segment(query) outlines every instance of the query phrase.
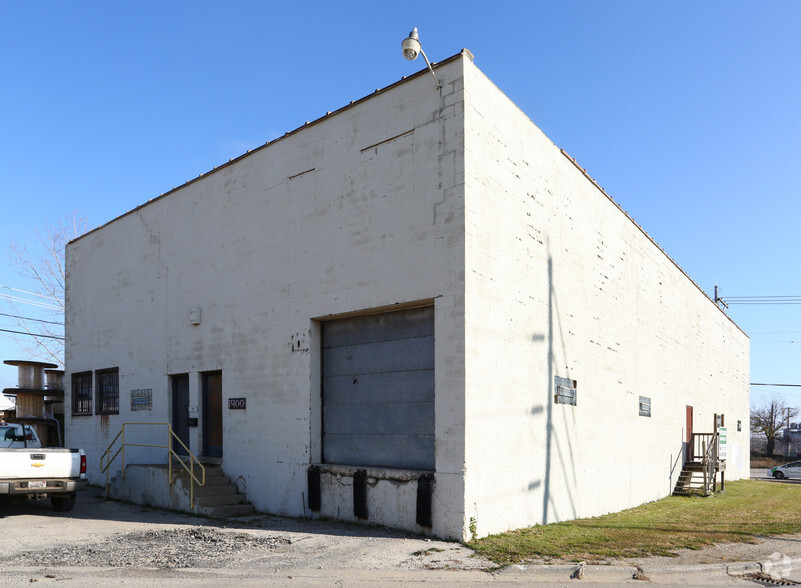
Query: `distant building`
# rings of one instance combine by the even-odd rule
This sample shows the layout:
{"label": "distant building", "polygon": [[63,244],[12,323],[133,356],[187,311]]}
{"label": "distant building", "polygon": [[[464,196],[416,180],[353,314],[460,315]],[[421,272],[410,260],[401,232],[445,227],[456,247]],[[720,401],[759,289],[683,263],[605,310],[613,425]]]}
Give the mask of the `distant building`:
{"label": "distant building", "polygon": [[[795,460],[801,456],[801,426],[797,423],[790,423],[790,427],[785,427],[777,431],[774,441],[773,455],[778,457],[784,456]],[[751,433],[751,437],[750,448],[751,452],[764,455],[767,450],[767,440],[764,434],[760,433]]]}
{"label": "distant building", "polygon": [[66,303],[67,441],[88,451],[92,482],[105,481],[94,464],[125,422],[170,422],[193,453],[215,459],[257,509],[290,516],[311,515],[381,524],[458,539],[619,510],[670,495],[684,459],[689,432],[712,432],[715,414],[725,414],[728,433],[726,480],[749,476],[749,415],[749,339],[568,155],[555,146],[462,52],[436,65],[441,90],[425,70],[301,127],[123,215],[68,245]]}
{"label": "distant building", "polygon": [[12,400],[4,395],[0,395],[0,419],[2,419],[10,412],[8,411],[13,411],[15,405]]}

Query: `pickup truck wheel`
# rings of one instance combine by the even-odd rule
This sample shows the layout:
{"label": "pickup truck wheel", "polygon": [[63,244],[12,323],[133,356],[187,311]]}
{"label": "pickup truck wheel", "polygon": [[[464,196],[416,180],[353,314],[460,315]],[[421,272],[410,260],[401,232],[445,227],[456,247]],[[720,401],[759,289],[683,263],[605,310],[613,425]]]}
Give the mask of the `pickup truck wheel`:
{"label": "pickup truck wheel", "polygon": [[54,510],[64,512],[72,510],[75,504],[76,498],[75,494],[70,496],[51,496],[50,498],[52,506]]}

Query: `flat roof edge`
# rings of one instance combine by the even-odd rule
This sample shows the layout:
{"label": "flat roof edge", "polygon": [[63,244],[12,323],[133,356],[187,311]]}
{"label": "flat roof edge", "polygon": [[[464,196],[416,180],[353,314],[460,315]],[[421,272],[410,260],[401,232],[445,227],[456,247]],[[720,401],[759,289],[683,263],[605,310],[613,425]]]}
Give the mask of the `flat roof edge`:
{"label": "flat roof edge", "polygon": [[[149,205],[175,192],[234,164],[247,157],[305,129],[317,124],[411,80],[429,73],[427,66],[413,74],[405,76],[389,85],[378,89],[333,111],[329,111],[324,115],[314,120],[309,121],[277,138],[269,141],[242,154],[232,159],[173,188],[100,225],[69,241],[67,246],[127,216],[132,214]],[[468,49],[462,49],[461,51],[439,62],[431,62],[432,67],[436,68],[449,63],[463,56],[473,61],[473,55]]]}
{"label": "flat roof edge", "polygon": [[750,340],[750,338],[735,321],[718,306],[709,296],[669,254],[650,236],[640,224],[636,221],[599,185],[595,179],[590,176],[586,169],[579,165],[577,161],[564,150],[560,148],[561,154],[576,167],[618,210],[623,213],[628,220],[673,264],[704,296],[708,300],[744,335]]}

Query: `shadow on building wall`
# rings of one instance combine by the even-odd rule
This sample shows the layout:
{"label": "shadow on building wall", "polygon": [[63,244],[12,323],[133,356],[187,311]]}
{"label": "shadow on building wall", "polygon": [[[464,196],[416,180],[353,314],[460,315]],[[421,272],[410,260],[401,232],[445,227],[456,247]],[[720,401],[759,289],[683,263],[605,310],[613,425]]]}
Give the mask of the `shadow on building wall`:
{"label": "shadow on building wall", "polygon": [[[547,337],[547,380],[545,387],[545,404],[532,407],[532,416],[538,416],[544,411],[546,415],[545,464],[544,479],[532,482],[528,488],[531,492],[542,486],[542,524],[570,518],[576,518],[578,511],[576,500],[577,478],[573,439],[578,432],[574,407],[566,405],[561,412],[558,433],[555,425],[554,402],[555,380],[556,376],[572,379],[567,352],[565,348],[563,326],[560,318],[557,292],[555,286],[553,259],[549,251],[547,268],[548,276],[548,331],[546,336],[534,335],[533,341],[541,341]],[[555,496],[565,497],[571,512],[560,513]],[[563,471],[564,475],[555,488],[553,472],[555,468]],[[557,373],[557,360],[566,367],[564,372]],[[560,348],[556,349],[555,337],[558,331]],[[561,505],[566,500],[560,500]]]}

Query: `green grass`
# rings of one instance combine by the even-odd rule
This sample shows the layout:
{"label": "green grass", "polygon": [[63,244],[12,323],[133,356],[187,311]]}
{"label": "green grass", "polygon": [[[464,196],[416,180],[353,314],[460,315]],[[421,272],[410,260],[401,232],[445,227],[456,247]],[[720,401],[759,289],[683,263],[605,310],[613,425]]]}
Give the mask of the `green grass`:
{"label": "green grass", "polygon": [[745,480],[726,483],[726,491],[706,497],[669,497],[615,514],[517,530],[472,541],[467,544],[479,554],[500,565],[539,560],[597,561],[612,558],[642,557],[654,555],[673,556],[679,548],[698,549],[718,542],[754,542],[758,536],[801,532],[801,485],[783,484]]}

